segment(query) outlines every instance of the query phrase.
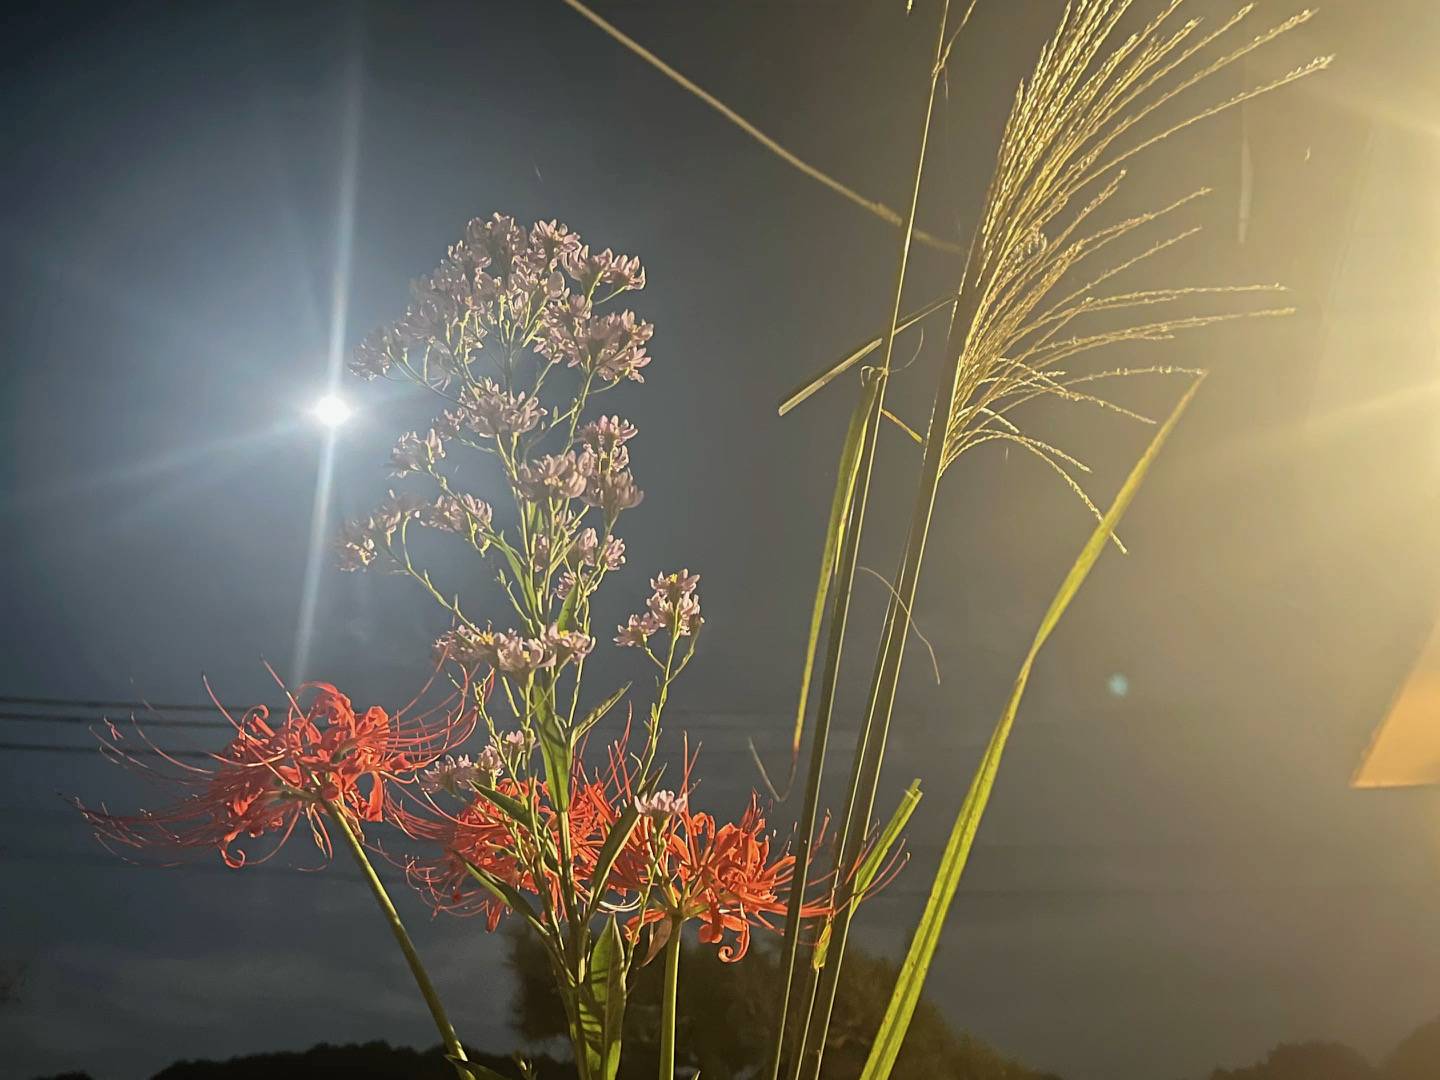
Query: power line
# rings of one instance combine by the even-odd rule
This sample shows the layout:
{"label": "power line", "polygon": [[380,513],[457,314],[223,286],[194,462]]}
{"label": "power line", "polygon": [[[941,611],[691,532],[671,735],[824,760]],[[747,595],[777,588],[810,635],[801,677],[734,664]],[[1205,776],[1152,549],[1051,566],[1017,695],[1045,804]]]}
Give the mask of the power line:
{"label": "power line", "polygon": [[[188,712],[212,712],[216,710],[215,703],[193,704],[157,703],[108,699],[84,699],[49,697],[28,697],[12,695],[0,695],[0,705],[24,705],[40,707],[141,710]],[[244,711],[244,706],[225,706],[226,709]]]}
{"label": "power line", "polygon": [[[98,751],[98,747],[92,747],[51,743],[35,743],[2,741],[0,745],[0,751],[95,755]],[[145,756],[187,758],[213,760],[215,755],[208,751],[179,749],[162,752],[156,749],[139,748],[125,750],[126,756]]]}
{"label": "power line", "polygon": [[[103,716],[64,713],[46,714],[5,710],[0,710],[0,721],[21,722],[30,722],[93,725],[104,720]],[[147,726],[188,728],[214,730],[227,728],[233,730],[230,724],[224,720],[202,719],[186,719],[155,717],[146,721]]]}
{"label": "power line", "polygon": [[[169,712],[217,712],[219,708],[239,713],[255,705],[217,705],[213,702],[197,703],[161,703],[138,700],[65,698],[61,697],[33,697],[14,695],[0,695],[0,706],[29,706],[41,708],[76,708],[110,710]],[[686,715],[701,715],[715,717],[752,718],[793,718],[793,713],[785,709],[710,709],[670,705],[669,711]],[[283,710],[286,706],[270,706],[270,708]]]}

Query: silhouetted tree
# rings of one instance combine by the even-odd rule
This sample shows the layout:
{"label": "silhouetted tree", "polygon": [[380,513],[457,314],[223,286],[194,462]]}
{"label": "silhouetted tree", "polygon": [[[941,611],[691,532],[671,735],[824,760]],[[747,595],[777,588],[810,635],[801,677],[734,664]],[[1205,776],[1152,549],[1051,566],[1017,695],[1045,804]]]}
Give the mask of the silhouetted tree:
{"label": "silhouetted tree", "polygon": [[[778,950],[755,945],[742,963],[724,964],[712,948],[688,942],[683,946],[677,1025],[682,1064],[707,1079],[747,1077],[768,1058],[781,982]],[[916,1012],[895,1071],[895,1076],[947,1080],[1048,1080],[970,1035],[953,1031],[930,1002],[923,1000]],[[849,1080],[859,1075],[872,1037],[878,1028],[896,976],[896,965],[852,949],[848,953],[827,1046],[823,1080]],[[534,1044],[564,1038],[566,1019],[552,981],[543,948],[528,935],[511,934],[509,960],[519,988],[512,1005],[515,1024],[522,1037]],[[627,1009],[621,1080],[649,1080],[656,1072],[659,1051],[655,1041],[660,1005],[661,963],[641,969]]]}
{"label": "silhouetted tree", "polygon": [[[222,1061],[180,1061],[157,1073],[151,1080],[310,1080],[343,1077],[347,1080],[454,1080],[455,1073],[440,1047],[419,1051],[405,1047],[393,1047],[381,1040],[369,1043],[339,1045],[321,1044],[304,1051],[249,1055]],[[521,1073],[510,1059],[474,1051],[466,1047],[470,1058],[508,1077],[519,1078]],[[563,1074],[542,1072],[546,1076]]]}
{"label": "silhouetted tree", "polygon": [[[1313,1041],[1300,1044],[1282,1044],[1271,1051],[1264,1062],[1231,1070],[1217,1069],[1211,1075],[1211,1080],[1380,1080],[1381,1074],[1357,1051],[1347,1045],[1331,1042]],[[1428,1080],[1434,1080],[1433,1074],[1427,1074]]]}
{"label": "silhouetted tree", "polygon": [[1440,1017],[1422,1026],[1401,1042],[1386,1060],[1381,1073],[1383,1080],[1435,1080],[1440,1077]]}

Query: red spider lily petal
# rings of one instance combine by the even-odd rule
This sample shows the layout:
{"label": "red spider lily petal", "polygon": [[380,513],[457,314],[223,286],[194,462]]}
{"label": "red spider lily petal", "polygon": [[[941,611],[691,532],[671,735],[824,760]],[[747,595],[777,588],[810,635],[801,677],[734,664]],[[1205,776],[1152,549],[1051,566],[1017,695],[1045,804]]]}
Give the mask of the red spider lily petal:
{"label": "red spider lily petal", "polygon": [[[441,847],[440,855],[430,859],[410,858],[406,863],[407,879],[430,901],[435,910],[460,915],[484,915],[488,930],[495,930],[507,906],[484,887],[469,870],[473,866],[514,887],[521,887],[526,877],[516,847],[512,824],[492,802],[477,795],[458,815],[418,815],[398,806],[392,809],[392,819],[410,838],[432,841]],[[527,793],[511,780],[500,781],[499,790],[513,798],[525,799]]]}
{"label": "red spider lily petal", "polygon": [[[647,923],[674,917],[700,920],[700,941],[718,945],[721,961],[736,962],[748,951],[752,926],[776,930],[768,916],[786,913],[794,875],[794,857],[785,849],[772,858],[771,841],[757,799],[754,795],[740,822],[718,826],[712,814],[683,809],[661,824],[643,818],[616,864],[614,886],[623,892],[640,893],[648,888],[659,907],[646,908],[630,921],[632,935]],[[833,907],[824,901],[803,903],[802,917],[817,918],[833,914]]]}
{"label": "red spider lily petal", "polygon": [[[266,707],[251,708],[238,719],[221,709],[236,731],[229,744],[205,768],[187,764],[154,745],[138,723],[133,728],[143,748],[132,752],[113,723],[100,739],[105,754],[186,795],[162,810],[120,816],[74,802],[104,843],[155,851],[217,850],[228,866],[239,868],[251,861],[241,839],[273,835],[276,841],[259,861],[272,857],[304,818],[326,858],[331,852],[322,802],[329,801],[357,822],[382,819],[388,783],[404,783],[475,729],[474,711],[441,707],[409,720],[376,706],[357,716],[349,699],[328,683],[311,683],[290,697],[285,720],[273,725]],[[142,760],[142,754],[158,757],[158,767]],[[301,705],[300,696],[312,695],[308,705]]]}
{"label": "red spider lily petal", "polygon": [[[390,808],[390,819],[411,838],[437,843],[440,853],[427,858],[412,857],[404,862],[408,878],[437,911],[460,915],[484,915],[489,930],[494,930],[508,907],[471,873],[471,866],[520,891],[539,896],[542,889],[552,909],[560,904],[561,881],[557,872],[549,863],[559,850],[558,817],[548,801],[546,784],[533,781],[517,782],[507,778],[496,783],[497,792],[535,808],[536,818],[548,836],[547,859],[537,850],[536,839],[487,798],[478,794],[457,814],[452,816],[430,802],[419,815],[397,804]],[[577,775],[568,812],[574,880],[587,901],[586,886],[594,872],[605,837],[619,815],[606,795],[604,784]],[[534,868],[541,867],[539,886]]]}
{"label": "red spider lily petal", "polygon": [[[642,896],[649,901],[629,919],[628,932],[636,937],[644,925],[673,918],[700,921],[700,940],[718,945],[722,961],[738,961],[748,950],[753,927],[776,930],[771,917],[786,913],[794,885],[795,859],[786,847],[775,853],[757,797],[753,795],[740,821],[717,826],[714,816],[684,808],[664,818],[642,814],[616,858],[604,887],[608,910],[634,909]],[[537,838],[483,795],[477,795],[455,816],[431,803],[419,815],[392,804],[390,817],[409,837],[438,844],[438,856],[408,859],[406,867],[410,880],[438,910],[465,915],[483,914],[493,930],[507,909],[469,870],[479,868],[515,890],[543,897],[552,912],[559,907],[560,878],[552,863],[559,851],[557,818],[542,782],[505,780],[496,785],[500,793],[534,808],[538,824],[548,838],[544,852],[537,851]],[[590,902],[600,850],[636,793],[622,742],[610,748],[605,777],[586,777],[577,768],[569,812],[573,877],[584,901]],[[832,916],[837,908],[830,899],[803,902],[801,917],[814,919]],[[687,755],[683,792],[689,790],[694,759]]]}

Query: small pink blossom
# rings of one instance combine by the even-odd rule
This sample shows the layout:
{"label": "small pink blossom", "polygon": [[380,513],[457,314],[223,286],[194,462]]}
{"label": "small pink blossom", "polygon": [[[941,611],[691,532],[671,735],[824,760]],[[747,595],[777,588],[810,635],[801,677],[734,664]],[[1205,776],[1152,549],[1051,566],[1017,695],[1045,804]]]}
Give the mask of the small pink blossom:
{"label": "small pink blossom", "polygon": [[639,794],[634,801],[635,809],[640,815],[661,821],[686,813],[688,809],[688,798],[684,792],[677,793],[669,790],[659,790],[648,796]]}

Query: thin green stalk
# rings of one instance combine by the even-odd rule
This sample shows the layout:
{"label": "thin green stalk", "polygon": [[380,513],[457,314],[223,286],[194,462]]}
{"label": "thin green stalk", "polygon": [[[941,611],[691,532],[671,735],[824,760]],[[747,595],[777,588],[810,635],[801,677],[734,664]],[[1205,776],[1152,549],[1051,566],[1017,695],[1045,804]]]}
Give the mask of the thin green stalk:
{"label": "thin green stalk", "polygon": [[[965,343],[978,301],[978,290],[971,290],[957,305],[946,354],[953,357],[941,373],[929,426],[924,459],[908,538],[877,656],[867,708],[856,753],[849,803],[841,828],[836,867],[836,888],[840,886],[846,868],[855,864],[863,848],[866,826],[872,815],[910,622],[903,614],[913,609],[942,467],[951,406],[961,372]],[[811,1015],[811,1032],[823,1033],[829,1026],[854,907],[843,893],[838,896],[840,906],[834,918],[827,962],[819,980],[819,1009]],[[813,1067],[808,1074],[818,1080],[824,1047],[822,1039],[814,1048]]]}
{"label": "thin green stalk", "polygon": [[409,966],[418,988],[425,1001],[460,1080],[477,1080],[468,1066],[465,1051],[444,1009],[437,992],[392,901],[368,857],[358,836],[341,810],[331,800],[325,800],[324,805],[328,815],[344,837],[348,848],[357,863]]}
{"label": "thin green stalk", "polygon": [[670,937],[666,949],[666,964],[664,980],[660,1037],[661,1037],[659,1069],[658,1074],[659,1080],[673,1080],[675,1060],[675,1036],[678,993],[678,978],[682,938],[682,921],[677,917],[672,919]]}
{"label": "thin green stalk", "polygon": [[[969,288],[975,245],[962,273],[946,344],[947,361],[940,374],[928,427],[918,491],[894,592],[889,603],[852,770],[850,793],[838,836],[834,883],[838,909],[833,921],[827,961],[818,981],[819,1011],[811,1011],[811,1031],[823,1034],[831,1020],[854,905],[842,890],[846,868],[856,865],[863,849],[867,825],[872,815],[910,622],[905,613],[912,612],[941,473],[946,463],[946,446],[952,406],[964,367],[964,356],[981,299],[979,288]],[[818,1080],[824,1048],[822,1039],[816,1047],[810,1076]]]}
{"label": "thin green stalk", "polygon": [[[818,811],[819,793],[829,738],[838,673],[847,625],[855,569],[857,563],[866,491],[856,494],[852,486],[852,496],[858,504],[844,531],[844,542],[835,576],[846,585],[836,593],[828,641],[801,821],[797,829],[794,882],[788,904],[783,950],[785,973],[771,1064],[771,1080],[778,1080],[784,1057],[786,1027],[789,1021],[790,1002],[799,955],[799,931],[804,895],[804,882],[808,877]],[[865,410],[866,433],[879,430],[873,409],[882,380],[876,379],[856,406]],[[805,1020],[814,1001],[814,986],[809,983],[798,1025],[801,1041],[792,1058],[798,1063],[804,1049]],[[865,475],[867,492],[870,471],[867,464]],[[867,439],[865,445],[872,448],[874,439]]]}
{"label": "thin green stalk", "polygon": [[[798,959],[798,943],[804,887],[809,875],[809,864],[828,737],[864,519],[895,342],[902,317],[903,298],[925,168],[927,150],[948,27],[949,0],[941,4],[935,50],[908,208],[902,234],[894,291],[883,344],[883,358],[869,390],[871,397],[846,541],[837,565],[836,593],[809,772],[794,865],[794,883],[785,927],[786,976],[778,1013],[778,1027],[771,1065],[771,1080],[778,1080],[782,1064],[789,1004]],[[802,1071],[814,1004],[813,989],[798,1020],[799,1042],[794,1055],[795,1076]],[[824,1030],[818,1031],[817,1074]]]}

